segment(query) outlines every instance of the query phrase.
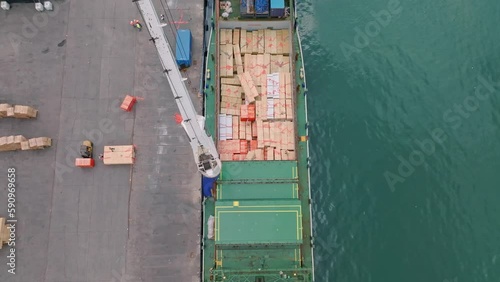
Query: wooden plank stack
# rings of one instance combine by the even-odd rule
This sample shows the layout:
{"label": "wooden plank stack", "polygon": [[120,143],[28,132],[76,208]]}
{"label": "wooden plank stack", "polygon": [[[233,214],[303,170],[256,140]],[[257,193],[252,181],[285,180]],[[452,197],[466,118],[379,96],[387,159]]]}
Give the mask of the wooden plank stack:
{"label": "wooden plank stack", "polygon": [[291,38],[288,30],[265,30],[221,29],[219,40],[219,76],[221,80],[218,122],[218,148],[221,160],[225,161],[256,160],[296,160],[295,136],[293,80],[290,65]]}
{"label": "wooden plank stack", "polygon": [[28,106],[18,105],[12,105],[4,103],[0,105],[0,118],[8,117],[26,119],[32,118],[36,118],[37,114],[38,111],[32,107]]}
{"label": "wooden plank stack", "polygon": [[0,137],[0,152],[3,151],[27,150],[43,149],[51,146],[52,142],[51,138],[46,137],[42,137],[32,138],[28,140],[22,135],[18,135],[16,136],[8,136]]}

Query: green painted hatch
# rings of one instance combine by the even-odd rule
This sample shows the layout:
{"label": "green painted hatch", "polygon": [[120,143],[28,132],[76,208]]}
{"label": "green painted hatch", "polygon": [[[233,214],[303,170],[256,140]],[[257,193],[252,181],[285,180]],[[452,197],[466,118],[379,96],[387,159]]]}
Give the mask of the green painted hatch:
{"label": "green painted hatch", "polygon": [[240,246],[263,245],[296,245],[302,243],[302,221],[301,202],[297,200],[265,201],[250,201],[217,201],[215,208],[215,241],[217,245],[236,245]]}
{"label": "green painted hatch", "polygon": [[298,183],[255,183],[251,184],[217,184],[217,200],[246,200],[269,199],[298,199]]}

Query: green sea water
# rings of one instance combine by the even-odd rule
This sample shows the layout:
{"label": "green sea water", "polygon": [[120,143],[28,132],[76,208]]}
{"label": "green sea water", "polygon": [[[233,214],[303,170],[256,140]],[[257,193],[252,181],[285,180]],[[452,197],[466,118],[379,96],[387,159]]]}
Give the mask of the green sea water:
{"label": "green sea water", "polygon": [[500,1],[496,0],[355,0],[301,0],[298,5],[308,84],[313,186],[316,281],[350,282],[500,282]]}

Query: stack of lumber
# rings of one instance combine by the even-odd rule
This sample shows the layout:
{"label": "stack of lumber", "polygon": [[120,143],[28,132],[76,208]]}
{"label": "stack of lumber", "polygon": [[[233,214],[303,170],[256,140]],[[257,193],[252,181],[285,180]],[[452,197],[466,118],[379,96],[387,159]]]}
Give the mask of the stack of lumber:
{"label": "stack of lumber", "polygon": [[0,104],[0,118],[8,117],[17,118],[27,119],[32,118],[36,118],[37,114],[38,111],[32,107],[28,106],[18,105],[14,105],[14,106],[9,104],[3,103],[4,104]]}
{"label": "stack of lumber", "polygon": [[221,29],[219,40],[220,59],[219,64],[219,70],[221,82],[220,107],[218,118],[218,148],[221,160],[225,161],[252,160],[296,160],[294,113],[293,79],[290,66],[290,38],[288,30],[259,30],[249,31],[241,29]]}
{"label": "stack of lumber", "polygon": [[43,149],[52,145],[52,141],[51,138],[45,137],[40,137],[28,139],[21,135],[15,136],[8,136],[0,137],[0,151],[5,151],[26,150]]}

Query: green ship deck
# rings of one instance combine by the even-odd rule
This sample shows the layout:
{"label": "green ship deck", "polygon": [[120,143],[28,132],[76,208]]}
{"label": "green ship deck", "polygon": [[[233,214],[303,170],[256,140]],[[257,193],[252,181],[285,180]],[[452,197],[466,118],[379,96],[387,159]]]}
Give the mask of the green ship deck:
{"label": "green ship deck", "polygon": [[271,201],[255,201],[250,200],[240,201],[224,201],[218,200],[215,206],[215,244],[221,247],[227,246],[262,245],[298,245],[302,243],[302,220],[301,205],[299,200]]}
{"label": "green ship deck", "polygon": [[[258,282],[281,281],[314,281],[314,268],[309,177],[306,86],[299,35],[293,28],[294,12],[293,1],[285,1],[293,13],[288,19],[250,18],[239,17],[239,1],[232,0],[233,13],[225,20],[218,20],[220,3],[216,1],[215,5],[214,26],[208,46],[206,61],[206,75],[204,83],[206,131],[213,136],[218,136],[218,112],[220,86],[218,72],[218,31],[220,22],[229,25],[243,22],[276,21],[287,22],[292,33],[291,46],[292,70],[294,78],[294,114],[296,160],[282,160],[222,161],[222,171],[213,189],[213,197],[205,198],[203,205],[203,235],[202,246],[203,256],[202,281],[243,281]],[[210,216],[215,216],[214,239],[208,238],[209,229],[207,223]]]}

